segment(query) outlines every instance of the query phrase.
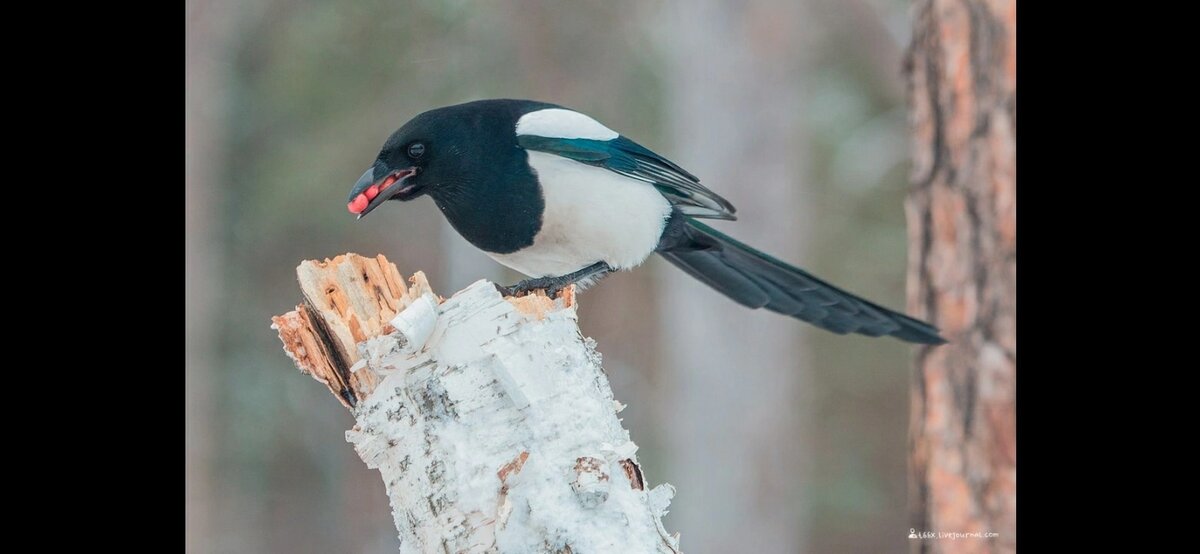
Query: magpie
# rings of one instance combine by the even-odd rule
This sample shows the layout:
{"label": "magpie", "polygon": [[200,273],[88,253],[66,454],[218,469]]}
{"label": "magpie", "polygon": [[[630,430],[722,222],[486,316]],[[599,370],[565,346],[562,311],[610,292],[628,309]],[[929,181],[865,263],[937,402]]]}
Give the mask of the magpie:
{"label": "magpie", "polygon": [[502,293],[513,296],[544,288],[550,296],[573,282],[585,287],[612,271],[636,268],[655,252],[683,271],[740,304],[788,315],[838,334],[888,335],[908,342],[934,344],[946,343],[934,326],[856,296],[703,224],[699,219],[736,220],[733,204],[700,184],[697,177],[672,162],[584,114],[555,104],[528,100],[489,99],[434,109],[417,115],[389,136],[372,166],[364,172],[350,192],[348,210],[360,219],[388,200],[410,201],[427,194],[460,235],[498,262],[531,277],[512,286],[496,286]]}

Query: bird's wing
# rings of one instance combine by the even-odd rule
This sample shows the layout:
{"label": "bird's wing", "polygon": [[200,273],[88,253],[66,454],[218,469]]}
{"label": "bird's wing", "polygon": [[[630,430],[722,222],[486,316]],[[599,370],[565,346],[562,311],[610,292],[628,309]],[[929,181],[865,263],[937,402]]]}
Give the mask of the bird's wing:
{"label": "bird's wing", "polygon": [[680,212],[693,217],[732,220],[736,219],[734,206],[717,194],[701,185],[698,178],[665,158],[623,136],[607,140],[550,137],[528,134],[518,135],[518,144],[525,149],[550,153],[590,165],[600,167],[655,186]]}

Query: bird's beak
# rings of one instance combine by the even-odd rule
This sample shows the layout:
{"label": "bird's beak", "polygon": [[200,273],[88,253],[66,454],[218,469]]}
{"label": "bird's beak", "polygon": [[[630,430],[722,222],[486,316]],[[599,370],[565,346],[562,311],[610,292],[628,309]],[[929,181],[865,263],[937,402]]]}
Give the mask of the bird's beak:
{"label": "bird's beak", "polygon": [[409,178],[417,173],[418,168],[412,167],[393,171],[388,169],[380,162],[365,171],[351,190],[347,209],[359,219],[386,201],[395,197],[405,201],[414,197],[418,187],[416,184],[406,184]]}

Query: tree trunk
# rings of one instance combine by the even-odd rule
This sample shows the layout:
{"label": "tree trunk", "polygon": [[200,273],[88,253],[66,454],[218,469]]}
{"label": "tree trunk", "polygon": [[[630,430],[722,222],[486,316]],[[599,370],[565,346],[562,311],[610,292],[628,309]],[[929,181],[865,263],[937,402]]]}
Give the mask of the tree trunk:
{"label": "tree trunk", "polygon": [[648,489],[634,453],[637,449],[616,415],[624,407],[614,400],[593,343],[578,330],[573,288],[553,300],[542,295],[503,299],[490,282],[480,280],[445,301],[435,297],[421,273],[414,275],[410,289],[386,258],[365,258],[351,254],[323,262],[305,261],[297,270],[306,303],[273,320],[287,351],[300,369],[325,384],[354,415],[357,423],[345,436],[369,467],[379,469],[390,499],[403,552],[678,553],[678,538],[667,534],[660,520],[675,490],[669,485]]}
{"label": "tree trunk", "polygon": [[[911,525],[919,537],[911,542],[914,552],[1015,552],[1016,460],[1015,423],[1015,233],[1016,6],[1012,0],[918,0],[914,14],[914,35],[907,62],[913,138],[913,180],[915,184],[907,206],[910,228],[909,308],[940,326],[951,344],[918,350],[912,396],[911,441]],[[950,533],[969,533],[952,541]]]}
{"label": "tree trunk", "polygon": [[[753,552],[766,554],[798,552],[807,536],[807,505],[800,496],[808,484],[812,455],[803,448],[810,441],[808,369],[803,324],[765,312],[745,309],[677,269],[661,263],[658,300],[668,315],[660,324],[663,356],[660,391],[673,401],[660,405],[667,462],[674,480],[691,498],[671,515],[693,553]],[[742,217],[736,224],[717,228],[789,262],[804,259],[807,208],[801,200],[806,152],[801,124],[802,41],[805,3],[744,2],[732,0],[674,0],[663,4],[653,27],[667,57],[664,76],[671,147],[659,149],[733,203]]]}

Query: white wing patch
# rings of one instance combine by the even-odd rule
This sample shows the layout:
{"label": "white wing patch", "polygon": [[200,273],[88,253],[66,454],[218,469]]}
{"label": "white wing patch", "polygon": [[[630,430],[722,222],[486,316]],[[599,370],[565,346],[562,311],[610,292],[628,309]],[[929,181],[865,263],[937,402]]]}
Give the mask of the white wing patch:
{"label": "white wing patch", "polygon": [[619,134],[593,119],[581,113],[569,110],[556,108],[535,111],[524,115],[517,121],[516,134],[568,139],[576,138],[598,140],[611,140],[617,138]]}

